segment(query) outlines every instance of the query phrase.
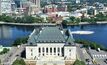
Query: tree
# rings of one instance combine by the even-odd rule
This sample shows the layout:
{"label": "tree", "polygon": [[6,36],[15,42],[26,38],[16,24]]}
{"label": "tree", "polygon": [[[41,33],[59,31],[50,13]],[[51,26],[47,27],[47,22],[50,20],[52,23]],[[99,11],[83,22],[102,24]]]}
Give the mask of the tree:
{"label": "tree", "polygon": [[69,19],[74,22],[75,21],[75,17],[71,16]]}
{"label": "tree", "polygon": [[80,18],[76,18],[76,22],[79,23],[81,22]]}
{"label": "tree", "polygon": [[104,17],[104,14],[100,12],[99,14],[96,14],[96,17]]}
{"label": "tree", "polygon": [[6,48],[4,48],[3,51],[0,52],[0,54],[4,54],[8,52],[10,50]]}
{"label": "tree", "polygon": [[22,37],[24,38],[20,38],[16,39],[12,45],[15,46],[27,43],[28,37]]}
{"label": "tree", "polygon": [[22,59],[16,59],[13,63],[12,65],[26,65],[25,61]]}
{"label": "tree", "polygon": [[76,43],[82,44],[84,45],[82,46],[86,48],[91,47],[91,49],[93,49],[97,50],[99,48],[102,50],[107,51],[107,48],[97,43],[85,40],[79,39],[75,40]]}
{"label": "tree", "polygon": [[15,23],[21,23],[22,22],[22,18],[21,17],[17,17],[16,19],[15,17]]}
{"label": "tree", "polygon": [[1,58],[0,60],[0,65],[1,65]]}
{"label": "tree", "polygon": [[67,20],[63,20],[62,22],[62,26],[63,24],[64,26],[67,24]]}
{"label": "tree", "polygon": [[50,17],[48,17],[46,18],[47,22],[52,22],[54,20]]}
{"label": "tree", "polygon": [[0,21],[7,22],[20,23],[40,23],[44,22],[44,19],[40,17],[36,16],[37,17],[29,16],[18,17],[14,17],[14,18],[10,16],[5,15],[1,15],[0,17]]}
{"label": "tree", "polygon": [[5,15],[1,15],[0,17],[0,21],[10,22],[14,22],[14,19],[12,17]]}
{"label": "tree", "polygon": [[70,13],[72,10],[72,6],[70,5],[68,5],[67,8]]}
{"label": "tree", "polygon": [[73,65],[87,65],[82,61],[76,60]]}

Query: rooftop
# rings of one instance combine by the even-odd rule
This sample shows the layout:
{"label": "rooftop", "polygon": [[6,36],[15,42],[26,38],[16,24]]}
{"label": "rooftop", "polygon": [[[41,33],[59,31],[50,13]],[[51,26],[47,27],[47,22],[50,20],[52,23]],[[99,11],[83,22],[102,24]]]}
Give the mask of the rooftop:
{"label": "rooftop", "polygon": [[98,51],[91,49],[90,48],[89,52],[93,58],[98,59],[106,59],[107,57],[107,52],[106,52],[102,50]]}
{"label": "rooftop", "polygon": [[[65,38],[63,32],[58,27],[43,27],[41,30],[39,30],[39,32],[37,32],[37,30],[34,30],[34,32],[32,34],[29,39],[28,41],[29,43],[33,43],[34,45],[35,43],[65,43]],[[38,34],[37,34],[38,33]]]}

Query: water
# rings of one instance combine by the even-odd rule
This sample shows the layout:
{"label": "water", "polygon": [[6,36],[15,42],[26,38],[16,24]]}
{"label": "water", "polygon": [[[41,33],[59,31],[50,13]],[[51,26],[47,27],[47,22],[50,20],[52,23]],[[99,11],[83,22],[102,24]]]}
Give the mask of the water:
{"label": "water", "polygon": [[15,39],[16,40],[18,38],[25,37],[29,35],[31,35],[29,34],[33,31],[34,27],[29,26],[31,27],[23,26],[10,26],[4,25],[0,25],[0,45],[7,46],[11,46]]}
{"label": "water", "polygon": [[[84,25],[80,26],[82,25],[76,26],[69,26],[67,27],[71,29],[71,31],[82,31],[80,30],[85,31],[92,31],[95,33],[87,35],[83,35],[75,34],[73,35],[75,39],[83,39],[96,42],[99,44],[101,44],[105,46],[106,48],[107,46],[107,24],[103,25]],[[11,46],[14,40],[18,38],[24,37],[30,35],[30,34],[33,30],[35,27],[33,26],[12,26],[4,25],[0,25],[0,44],[4,46]]]}
{"label": "water", "polygon": [[70,31],[92,31],[95,33],[91,34],[86,34],[88,35],[81,34],[83,35],[77,34],[73,34],[74,39],[82,39],[92,41],[102,45],[106,47],[107,47],[107,24],[104,24],[100,25],[86,25],[72,26],[67,27],[72,30]]}

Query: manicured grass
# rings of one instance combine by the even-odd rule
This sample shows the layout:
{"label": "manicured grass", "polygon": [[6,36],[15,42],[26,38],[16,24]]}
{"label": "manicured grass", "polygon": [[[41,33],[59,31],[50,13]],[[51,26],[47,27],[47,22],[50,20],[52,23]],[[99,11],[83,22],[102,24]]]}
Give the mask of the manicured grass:
{"label": "manicured grass", "polygon": [[76,60],[73,65],[86,65],[83,61],[77,60]]}
{"label": "manicured grass", "polygon": [[13,63],[12,65],[26,65],[24,60],[22,59],[18,60],[20,59],[16,59]]}
{"label": "manicured grass", "polygon": [[76,43],[82,44],[84,45],[82,46],[87,48],[90,47],[93,49],[97,49],[96,50],[99,48],[102,50],[107,51],[107,48],[106,48],[103,46],[97,43],[85,40],[79,39],[75,40]]}

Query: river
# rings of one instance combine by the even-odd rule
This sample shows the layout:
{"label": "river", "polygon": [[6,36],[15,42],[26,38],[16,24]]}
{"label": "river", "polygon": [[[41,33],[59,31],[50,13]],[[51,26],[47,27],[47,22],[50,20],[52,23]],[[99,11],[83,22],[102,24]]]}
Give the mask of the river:
{"label": "river", "polygon": [[29,35],[31,35],[29,34],[33,31],[34,27],[35,26],[16,26],[4,25],[0,25],[0,44],[4,46],[11,46],[13,44],[14,40],[16,40],[18,38],[25,37]]}
{"label": "river", "polygon": [[107,47],[107,24],[98,24],[96,25],[81,25],[75,26],[71,26],[67,27],[73,32],[74,31],[90,31],[95,33],[92,34],[73,34],[74,39],[82,39],[95,42],[104,46]]}
{"label": "river", "polygon": [[[104,24],[100,25],[86,25],[72,26],[68,26],[69,29],[71,29],[71,31],[92,31],[95,33],[91,34],[86,34],[88,35],[84,34],[86,35],[82,34],[73,34],[74,39],[83,39],[96,42],[99,44],[103,44],[102,45],[107,47],[107,24]],[[0,25],[0,44],[4,46],[11,46],[14,40],[18,38],[24,37],[30,35],[30,34],[33,30],[35,27],[36,26],[16,26],[4,25]],[[36,27],[37,29],[37,26]]]}

